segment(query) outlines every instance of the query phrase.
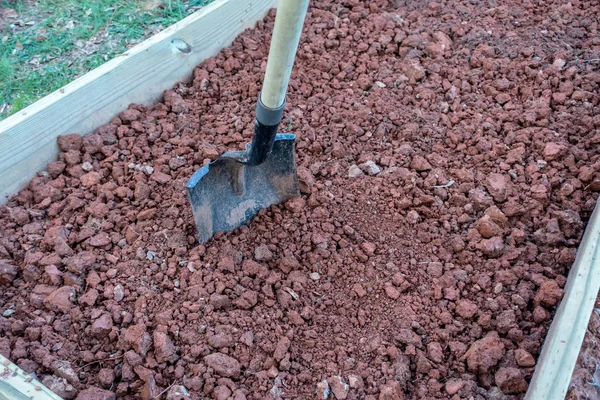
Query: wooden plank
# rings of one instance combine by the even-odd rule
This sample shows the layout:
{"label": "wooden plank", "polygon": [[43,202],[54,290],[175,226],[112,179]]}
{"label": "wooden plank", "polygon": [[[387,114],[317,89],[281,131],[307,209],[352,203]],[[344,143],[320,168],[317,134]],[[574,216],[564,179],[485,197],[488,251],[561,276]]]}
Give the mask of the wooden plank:
{"label": "wooden plank", "polygon": [[540,399],[564,399],[566,395],[571,378],[600,286],[600,207],[597,203],[577,252],[576,260],[572,266],[566,283],[564,296],[558,308],[546,338],[533,376],[525,399],[535,400]]}
{"label": "wooden plank", "polygon": [[[37,172],[46,169],[47,163],[54,160],[59,152],[56,143],[57,136],[72,133],[85,134],[108,122],[131,103],[150,104],[160,100],[162,93],[178,82],[190,79],[194,67],[206,59],[216,55],[220,50],[230,45],[239,34],[265,17],[269,10],[276,6],[276,0],[217,0],[207,6],[128,51],[37,102],[0,123],[0,205],[5,203],[8,197],[19,191]],[[189,45],[190,49],[179,50]]]}

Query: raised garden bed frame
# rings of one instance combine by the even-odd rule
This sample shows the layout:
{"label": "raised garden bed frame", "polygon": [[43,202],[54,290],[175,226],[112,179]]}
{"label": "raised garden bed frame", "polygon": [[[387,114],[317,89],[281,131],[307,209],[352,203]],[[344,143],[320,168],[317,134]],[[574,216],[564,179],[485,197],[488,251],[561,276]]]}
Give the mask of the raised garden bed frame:
{"label": "raised garden bed frame", "polygon": [[[276,0],[217,0],[212,3],[119,56],[5,120],[0,122],[0,206],[25,186],[36,173],[45,169],[48,163],[55,160],[58,154],[57,136],[73,133],[86,134],[107,123],[131,104],[151,104],[160,100],[163,92],[178,82],[190,80],[194,67],[231,44],[238,35],[264,18],[271,8],[276,7]],[[596,205],[579,247],[576,259],[570,270],[564,294],[547,335],[525,399],[557,399],[565,397],[600,286],[600,211]],[[39,389],[34,398],[43,399],[55,399]]]}

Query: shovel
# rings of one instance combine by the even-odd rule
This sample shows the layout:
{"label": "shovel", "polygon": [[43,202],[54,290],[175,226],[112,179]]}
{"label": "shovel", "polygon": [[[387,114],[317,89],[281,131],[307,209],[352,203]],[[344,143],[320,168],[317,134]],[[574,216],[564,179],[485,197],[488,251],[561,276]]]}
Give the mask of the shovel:
{"label": "shovel", "polygon": [[309,0],[280,0],[278,6],[263,86],[257,104],[253,138],[244,151],[233,151],[225,153],[214,161],[196,171],[186,185],[191,204],[200,244],[204,244],[217,232],[228,232],[244,224],[255,216],[260,210],[285,201],[300,195],[294,148],[295,134],[277,134],[277,130],[283,114],[286,92],[308,5]]}

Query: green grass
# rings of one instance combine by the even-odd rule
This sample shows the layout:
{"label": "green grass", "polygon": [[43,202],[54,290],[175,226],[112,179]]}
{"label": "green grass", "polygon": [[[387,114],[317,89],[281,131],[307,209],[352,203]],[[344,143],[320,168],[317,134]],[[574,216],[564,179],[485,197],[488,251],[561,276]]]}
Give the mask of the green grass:
{"label": "green grass", "polygon": [[0,11],[9,9],[14,10],[10,18],[6,18],[4,24],[0,23],[0,120],[20,110],[119,54],[155,33],[180,20],[211,0],[18,0],[0,0]]}

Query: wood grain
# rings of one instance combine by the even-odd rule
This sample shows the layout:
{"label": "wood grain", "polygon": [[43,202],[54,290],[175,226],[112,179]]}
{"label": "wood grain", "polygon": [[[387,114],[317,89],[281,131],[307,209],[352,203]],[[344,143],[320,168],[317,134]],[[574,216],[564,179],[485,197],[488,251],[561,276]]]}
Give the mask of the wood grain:
{"label": "wood grain", "polygon": [[[4,204],[9,197],[25,186],[36,173],[45,169],[48,163],[54,160],[59,152],[56,143],[57,136],[71,133],[86,134],[108,122],[131,104],[150,104],[160,100],[163,92],[178,82],[185,81],[191,77],[194,67],[206,59],[216,55],[220,50],[230,45],[237,36],[246,29],[252,27],[267,14],[270,9],[276,6],[276,0],[217,0],[207,6],[135,47],[30,106],[0,123],[0,204]],[[191,47],[191,51],[181,51],[181,40]]]}

